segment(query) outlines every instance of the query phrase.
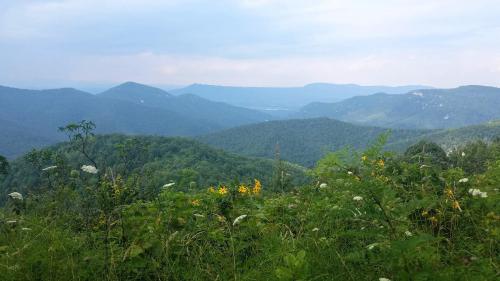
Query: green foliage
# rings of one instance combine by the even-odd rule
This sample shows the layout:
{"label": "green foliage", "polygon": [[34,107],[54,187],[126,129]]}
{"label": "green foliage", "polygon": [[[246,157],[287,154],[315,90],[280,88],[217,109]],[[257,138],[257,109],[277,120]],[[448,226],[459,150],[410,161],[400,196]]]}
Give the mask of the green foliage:
{"label": "green foliage", "polygon": [[[201,150],[206,154],[223,152],[208,150],[195,142],[180,139],[144,138],[129,141],[123,136],[96,136],[88,150],[103,170],[97,174],[73,172],[70,162],[74,159],[86,160],[72,145],[64,144],[47,153],[37,152],[27,158],[41,167],[64,153],[67,161],[50,170],[50,176],[40,182],[41,187],[51,183],[51,188],[24,194],[23,207],[17,212],[12,211],[13,198],[0,212],[0,275],[3,280],[301,280],[424,280],[496,280],[499,274],[500,230],[499,198],[500,174],[500,159],[487,161],[485,172],[466,175],[460,167],[423,165],[409,158],[382,151],[388,135],[383,135],[369,148],[362,152],[347,149],[325,156],[311,173],[316,183],[280,193],[265,192],[272,182],[262,185],[251,177],[217,182],[212,184],[197,182],[197,189],[166,186],[150,197],[140,197],[145,190],[136,182],[154,176],[142,167],[148,164],[133,162],[135,153],[145,154],[144,162],[167,154],[178,163],[184,158],[196,157],[182,168],[186,183],[197,176],[193,163],[198,163],[204,154],[186,154],[185,151]],[[144,146],[145,151],[132,149],[129,156],[124,147],[133,148],[133,144]],[[263,167],[272,172],[273,165]],[[215,173],[225,171],[216,169],[208,172]],[[230,161],[227,154],[223,154],[225,161]]]}
{"label": "green foliage", "polygon": [[423,165],[430,165],[435,166],[441,169],[446,167],[448,163],[448,158],[445,151],[441,147],[435,143],[429,142],[423,140],[411,146],[405,151],[404,155],[408,160],[408,162]]}

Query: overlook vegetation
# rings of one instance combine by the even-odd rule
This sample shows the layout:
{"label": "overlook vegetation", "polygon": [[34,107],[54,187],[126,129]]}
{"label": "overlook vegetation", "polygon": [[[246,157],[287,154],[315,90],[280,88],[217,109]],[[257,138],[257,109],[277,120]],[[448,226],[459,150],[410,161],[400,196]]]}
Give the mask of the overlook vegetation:
{"label": "overlook vegetation", "polygon": [[[499,277],[500,225],[498,193],[500,166],[500,143],[476,143],[455,149],[449,156],[434,143],[422,142],[410,147],[403,156],[382,151],[386,135],[362,152],[345,150],[325,155],[309,173],[312,180],[294,184],[285,179],[292,170],[284,163],[236,157],[184,139],[155,137],[93,136],[93,123],[83,122],[62,128],[72,141],[45,150],[31,152],[22,159],[13,162],[3,188],[31,187],[23,190],[13,189],[3,196],[8,200],[0,212],[0,272],[3,280],[399,280],[495,280]],[[271,181],[259,181],[271,171],[276,175]],[[143,182],[151,183],[156,189],[149,189]],[[194,186],[190,180],[203,179]],[[189,166],[193,167],[185,174],[182,169]],[[195,165],[206,160],[207,165]],[[277,184],[288,188],[275,188]]]}

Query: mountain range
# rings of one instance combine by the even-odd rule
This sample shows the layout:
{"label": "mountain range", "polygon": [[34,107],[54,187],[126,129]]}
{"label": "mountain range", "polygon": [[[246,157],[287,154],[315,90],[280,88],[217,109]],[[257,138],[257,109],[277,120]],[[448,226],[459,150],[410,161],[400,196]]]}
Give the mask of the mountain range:
{"label": "mountain range", "polygon": [[207,133],[230,127],[267,120],[271,117],[259,111],[237,107],[219,102],[214,102],[191,95],[173,96],[162,90],[147,86],[129,82],[116,87],[97,95],[91,94],[71,88],[44,90],[27,90],[0,86],[0,122],[2,129],[0,133],[0,153],[10,158],[15,157],[34,147],[38,147],[64,140],[64,135],[58,132],[57,128],[66,124],[83,120],[90,120],[97,124],[96,133],[115,133],[178,136],[189,136]]}
{"label": "mountain range", "polygon": [[238,87],[195,84],[183,88],[170,91],[172,93],[177,95],[190,93],[210,100],[223,102],[238,106],[263,110],[270,114],[274,114],[283,116],[300,108],[312,102],[335,102],[358,95],[368,95],[380,92],[395,94],[405,93],[414,90],[431,88],[427,86],[401,86],[397,87],[381,86],[362,86],[354,84],[339,84],[315,83],[300,87]]}
{"label": "mountain range", "polygon": [[500,103],[500,88],[481,86],[463,86],[458,88],[448,89],[425,89],[413,91],[400,95],[381,93],[365,96],[358,96],[334,103],[312,103],[302,108],[299,113],[294,116],[297,118],[306,118],[327,117],[358,124],[396,128],[424,129],[455,128],[471,125],[475,125],[500,119],[500,111],[498,107]]}

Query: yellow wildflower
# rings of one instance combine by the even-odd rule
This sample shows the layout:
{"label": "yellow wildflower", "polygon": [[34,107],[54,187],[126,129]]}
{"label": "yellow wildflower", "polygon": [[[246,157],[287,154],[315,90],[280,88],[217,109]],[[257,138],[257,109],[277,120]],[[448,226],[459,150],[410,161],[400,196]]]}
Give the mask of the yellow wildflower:
{"label": "yellow wildflower", "polygon": [[255,182],[252,192],[255,194],[259,194],[261,190],[261,182],[259,180],[255,179],[254,182]]}
{"label": "yellow wildflower", "polygon": [[453,197],[453,190],[452,192],[451,188],[447,188],[445,191],[445,192],[449,197]]}
{"label": "yellow wildflower", "polygon": [[367,161],[367,156],[364,155],[361,157],[362,161]]}
{"label": "yellow wildflower", "polygon": [[456,199],[453,203],[453,205],[452,205],[454,209],[458,209],[461,213],[462,210],[458,201]]}
{"label": "yellow wildflower", "polygon": [[380,159],[377,164],[378,164],[378,166],[383,168],[385,165],[385,163],[383,159]]}
{"label": "yellow wildflower", "polygon": [[194,199],[196,200],[192,200],[191,203],[193,206],[200,206],[200,200],[198,199]]}
{"label": "yellow wildflower", "polygon": [[244,185],[240,185],[238,191],[240,193],[245,194],[249,191],[247,187]]}
{"label": "yellow wildflower", "polygon": [[208,188],[208,192],[213,193],[215,193],[216,192],[214,186],[213,188],[212,186]]}
{"label": "yellow wildflower", "polygon": [[438,219],[434,216],[430,217],[429,220],[433,223],[431,224],[436,224],[438,221]]}
{"label": "yellow wildflower", "polygon": [[428,216],[428,212],[425,210],[420,214],[425,217],[426,216]]}
{"label": "yellow wildflower", "polygon": [[220,186],[222,187],[219,187],[218,192],[220,195],[224,195],[228,193],[228,189],[224,186]]}

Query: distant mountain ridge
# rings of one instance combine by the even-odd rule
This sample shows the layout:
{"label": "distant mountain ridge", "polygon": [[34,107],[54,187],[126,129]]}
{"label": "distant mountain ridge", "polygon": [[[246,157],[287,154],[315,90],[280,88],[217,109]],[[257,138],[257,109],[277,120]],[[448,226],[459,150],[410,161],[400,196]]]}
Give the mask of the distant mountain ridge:
{"label": "distant mountain ridge", "polygon": [[[189,136],[207,133],[234,126],[255,122],[261,122],[267,120],[268,116],[260,112],[236,107],[191,96],[176,97],[156,88],[134,83],[125,83],[102,94],[95,95],[70,88],[43,90],[27,90],[0,86],[0,121],[4,130],[1,134],[0,154],[13,158],[34,147],[38,147],[64,140],[65,136],[57,131],[58,127],[85,119],[97,123],[97,133],[115,133],[178,136]],[[139,95],[145,100],[131,100]],[[163,98],[166,103],[160,103]]]}
{"label": "distant mountain ridge", "polygon": [[312,102],[334,102],[359,95],[367,95],[379,92],[384,92],[397,94],[419,89],[426,89],[431,87],[425,86],[398,86],[394,87],[384,86],[362,86],[354,84],[341,84],[315,83],[300,87],[241,87],[194,84],[180,89],[169,91],[177,95],[189,93],[211,100],[225,102],[233,105],[251,108],[257,108],[262,110],[269,109],[277,109],[296,110],[305,105]]}
{"label": "distant mountain ridge", "polygon": [[302,108],[295,118],[308,118],[327,117],[353,123],[375,126],[398,128],[421,128],[425,129],[454,128],[485,123],[493,120],[500,119],[500,111],[498,106],[500,102],[500,88],[473,85],[449,89],[426,89],[411,91],[402,95],[394,95],[382,93],[366,96],[359,96],[335,103],[312,103]]}

